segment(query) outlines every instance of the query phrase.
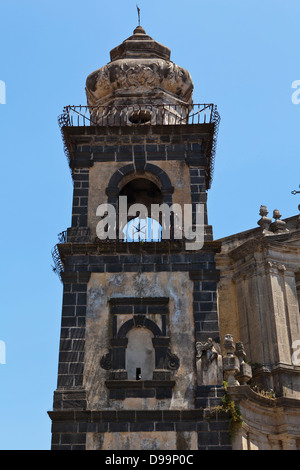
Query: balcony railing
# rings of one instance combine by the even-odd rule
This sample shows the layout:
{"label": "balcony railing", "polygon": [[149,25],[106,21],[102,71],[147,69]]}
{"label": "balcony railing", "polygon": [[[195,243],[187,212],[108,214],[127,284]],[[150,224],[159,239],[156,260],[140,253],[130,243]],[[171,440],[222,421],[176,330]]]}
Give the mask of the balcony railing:
{"label": "balcony railing", "polygon": [[[58,244],[73,243],[88,243],[90,240],[90,229],[87,227],[72,227],[58,234]],[[60,277],[62,272],[64,271],[64,266],[59,253],[58,245],[55,245],[51,252],[52,257],[54,265],[52,267],[53,271]]]}
{"label": "balcony railing", "polygon": [[220,118],[217,110],[217,106],[213,104],[176,105],[169,104],[155,105],[133,104],[135,105],[95,106],[66,106],[59,118],[60,127],[64,126],[68,127],[79,126],[77,127],[96,126],[137,126],[168,125],[210,124],[218,123]]}
{"label": "balcony railing", "polygon": [[210,124],[211,140],[211,145],[208,149],[210,161],[207,176],[208,187],[210,187],[214,169],[214,164],[220,119],[216,104],[173,105],[169,104],[159,105],[151,105],[133,104],[135,105],[111,106],[97,106],[93,107],[83,106],[66,106],[58,119],[64,146],[64,151],[68,159],[70,165],[73,142],[69,135],[68,129],[75,127],[81,127],[85,128],[92,127],[102,127],[111,126],[118,127],[125,126],[129,127],[150,126],[160,125],[164,126],[173,125],[186,126],[196,124]]}

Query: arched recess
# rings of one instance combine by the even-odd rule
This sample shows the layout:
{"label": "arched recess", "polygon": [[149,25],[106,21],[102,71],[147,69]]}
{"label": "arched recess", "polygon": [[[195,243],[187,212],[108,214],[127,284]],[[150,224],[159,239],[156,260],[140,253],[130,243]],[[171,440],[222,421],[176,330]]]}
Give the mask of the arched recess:
{"label": "arched recess", "polygon": [[162,334],[161,330],[158,325],[151,320],[147,318],[146,319],[144,315],[136,315],[131,319],[126,321],[120,328],[117,335],[117,338],[126,338],[127,335],[130,330],[135,327],[137,328],[140,327],[144,327],[150,330],[152,333],[154,337],[158,337],[162,336]]}
{"label": "arched recess", "polygon": [[[111,345],[112,347],[108,354],[102,357],[100,363],[101,367],[108,370],[111,369],[117,370],[119,376],[122,369],[126,373],[121,376],[127,379],[128,375],[128,371],[126,371],[126,356],[129,339],[133,330],[137,331],[140,329],[147,329],[151,335],[153,358],[154,359],[153,378],[157,370],[177,370],[179,366],[179,360],[177,356],[173,354],[169,348],[170,338],[162,335],[162,331],[156,323],[142,315],[134,315],[132,319],[127,320],[119,329],[115,338],[111,339]],[[147,343],[149,346],[149,337]]]}
{"label": "arched recess", "polygon": [[126,165],[115,172],[112,176],[106,189],[106,193],[108,197],[108,202],[117,206],[118,197],[123,187],[130,181],[135,178],[139,178],[143,177],[152,181],[158,186],[163,196],[163,202],[172,205],[172,195],[174,191],[171,181],[166,172],[157,166],[149,163],[148,162],[143,170],[136,171],[134,166],[131,164]]}
{"label": "arched recess", "polygon": [[134,327],[128,331],[127,336],[128,341],[126,349],[125,366],[128,380],[152,380],[155,367],[155,352],[152,341],[153,337],[153,333],[147,328]]}
{"label": "arched recess", "polygon": [[[111,320],[111,334],[109,351],[100,360],[100,367],[108,372],[104,383],[109,391],[109,398],[122,400],[126,398],[138,397],[145,398],[156,396],[156,398],[163,399],[172,397],[172,390],[176,382],[174,374],[180,366],[179,357],[170,350],[170,337],[166,328],[169,298],[132,298],[128,297],[122,298],[117,297],[109,300]],[[128,319],[123,323],[120,315],[130,315]],[[150,313],[157,316],[156,321],[147,317]],[[142,356],[142,363],[138,360],[138,356]]]}
{"label": "arched recess", "polygon": [[[125,166],[117,170],[112,176],[106,189],[106,193],[108,197],[107,202],[115,207],[118,221],[122,220],[121,226],[117,223],[117,229],[121,231],[117,235],[128,241],[128,237],[124,233],[124,229],[129,221],[137,216],[137,214],[131,215],[127,215],[131,208],[135,204],[142,204],[148,212],[146,216],[142,217],[140,213],[139,217],[144,220],[151,216],[151,205],[154,204],[158,206],[165,204],[170,207],[172,204],[172,195],[174,191],[170,178],[164,170],[155,165],[147,163],[144,169],[136,171],[135,167],[131,164]],[[126,196],[127,200],[126,214],[126,218],[120,217],[126,210],[119,207],[119,196]],[[153,237],[144,237],[144,241],[160,241],[161,237]],[[162,226],[161,214],[157,220]],[[173,224],[171,218],[171,227]]]}

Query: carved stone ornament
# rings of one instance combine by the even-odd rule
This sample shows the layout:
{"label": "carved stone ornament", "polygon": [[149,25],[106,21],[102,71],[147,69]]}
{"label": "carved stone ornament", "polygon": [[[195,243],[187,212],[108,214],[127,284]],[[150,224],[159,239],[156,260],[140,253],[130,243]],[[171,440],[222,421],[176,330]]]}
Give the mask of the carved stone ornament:
{"label": "carved stone ornament", "polygon": [[176,370],[179,368],[180,362],[179,358],[174,353],[173,355],[169,349],[168,348],[167,355],[167,368],[171,370]]}
{"label": "carved stone ornament", "polygon": [[176,96],[185,102],[190,102],[193,89],[192,81],[188,72],[175,64],[161,59],[126,59],[125,61],[119,60],[106,65],[97,71],[89,75],[86,84],[86,90],[89,107],[104,104],[104,98],[112,97],[113,93],[120,95],[122,89],[127,94],[135,95],[138,93],[153,93],[153,89],[159,89]]}
{"label": "carved stone ornament", "polygon": [[266,264],[266,270],[267,274],[271,269],[274,272],[278,271],[280,272],[284,272],[286,271],[286,267],[284,264],[271,261],[267,261]]}
{"label": "carved stone ornament", "polygon": [[[143,29],[138,27],[130,37],[110,52],[111,62],[90,74],[86,81],[86,90],[88,106],[105,106],[136,103],[141,104],[148,104],[153,103],[153,98],[160,98],[161,104],[177,102],[183,104],[192,104],[193,83],[189,72],[170,61],[170,50],[147,35]],[[163,99],[162,94],[169,97]]]}
{"label": "carved stone ornament", "polygon": [[222,356],[221,352],[220,345],[212,340],[212,338],[208,338],[208,340],[204,342],[197,342],[196,347],[197,355],[196,353],[197,381],[197,385],[222,385],[223,381],[222,362]]}
{"label": "carved stone ornament", "polygon": [[271,222],[272,224],[272,219],[268,217],[267,218],[268,212],[267,208],[265,205],[261,205],[259,214],[261,215],[261,219],[257,222],[261,227],[263,229],[263,233],[268,233],[270,228]]}
{"label": "carved stone ornament", "polygon": [[235,355],[238,359],[240,364],[240,369],[236,377],[239,383],[242,385],[246,384],[252,377],[252,369],[250,365],[245,362],[246,356],[246,354],[244,348],[243,342],[237,342],[236,344]]}
{"label": "carved stone ornament", "polygon": [[235,346],[234,344],[232,335],[228,334],[225,337],[224,348],[226,351],[226,356],[224,356],[223,361],[224,379],[228,382],[228,386],[237,386],[247,384],[252,377],[252,369],[250,365],[245,362],[246,354],[244,348],[243,342],[237,342]]}
{"label": "carved stone ornament", "polygon": [[282,217],[282,216],[279,210],[277,209],[276,208],[273,212],[273,218],[276,220],[271,224],[270,228],[274,233],[287,232],[289,232],[288,228],[287,230],[287,225],[285,221],[279,219]]}
{"label": "carved stone ornament", "polygon": [[226,351],[226,355],[223,359],[224,379],[228,382],[228,386],[238,386],[241,384],[236,380],[235,376],[239,371],[240,367],[239,358],[234,355],[235,347],[232,335],[228,334],[225,337],[225,341],[223,346]]}

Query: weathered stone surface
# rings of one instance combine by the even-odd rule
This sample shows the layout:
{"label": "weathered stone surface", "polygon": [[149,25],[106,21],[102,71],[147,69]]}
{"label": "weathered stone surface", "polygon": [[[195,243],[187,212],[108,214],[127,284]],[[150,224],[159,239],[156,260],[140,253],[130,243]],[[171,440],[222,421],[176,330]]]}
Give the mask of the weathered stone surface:
{"label": "weathered stone surface", "polygon": [[[191,408],[193,404],[194,368],[191,356],[194,352],[194,342],[192,282],[189,278],[188,273],[174,273],[162,272],[160,273],[144,273],[92,274],[88,289],[86,340],[85,386],[89,397],[89,407],[93,409],[105,409],[113,407],[117,409],[124,408],[154,409],[159,408],[165,403],[166,408]],[[108,393],[104,383],[107,378],[107,372],[98,366],[102,356],[108,352],[112,318],[107,303],[108,299],[120,297],[141,298],[170,298],[168,318],[166,320],[167,336],[171,336],[171,351],[176,354],[180,360],[180,368],[173,372],[176,383],[172,399],[163,399],[159,402],[153,398],[137,398],[133,401],[128,398],[123,402],[118,401],[108,401]],[[132,314],[117,314],[117,329],[119,330],[133,315]],[[150,313],[145,316],[156,322],[160,314]]]}
{"label": "weathered stone surface", "polygon": [[[111,62],[88,76],[86,83],[86,91],[89,106],[114,105],[124,105],[141,104],[155,106],[155,104],[191,104],[192,98],[193,85],[189,72],[170,61],[170,50],[155,41],[142,30],[136,29],[133,36],[129,37],[123,44],[111,51]],[[102,118],[103,112],[99,111]]]}
{"label": "weathered stone surface", "polygon": [[[240,372],[235,375],[241,384],[247,382],[259,392],[255,393],[245,385],[230,387],[230,395],[238,404],[244,424],[236,436],[233,447],[237,449],[296,449],[300,439],[299,428],[300,372],[299,356],[295,354],[300,344],[299,284],[300,247],[300,236],[297,216],[284,220],[280,226],[285,230],[280,234],[274,225],[267,232],[260,229],[254,229],[222,239],[222,252],[216,255],[217,267],[222,271],[218,289],[219,297],[218,301],[221,336],[228,330],[234,333],[235,340],[243,342],[247,359],[252,365],[253,378],[250,383],[251,372],[249,363],[240,363]],[[234,357],[224,360],[224,369],[236,368]],[[266,218],[266,212],[263,208],[261,215]],[[288,425],[292,418],[294,425]],[[278,220],[279,214],[275,214]]]}
{"label": "weathered stone surface", "polygon": [[162,429],[158,425],[158,430],[149,432],[123,432],[121,433],[87,434],[87,450],[113,450],[117,449],[130,450],[160,450],[164,451],[177,450],[198,450],[197,433],[195,432],[180,432],[168,431],[162,432]]}
{"label": "weathered stone surface", "polygon": [[207,342],[196,342],[196,346],[197,354],[196,358],[197,376],[197,385],[222,385],[223,381],[223,377],[222,358],[221,352],[220,345],[212,340],[212,338],[208,338]]}
{"label": "weathered stone surface", "polygon": [[[219,275],[214,258],[221,245],[213,241],[212,230],[208,224],[206,192],[211,180],[213,140],[215,136],[215,122],[190,124],[184,120],[191,108],[193,85],[189,72],[170,61],[170,50],[149,37],[139,26],[132,36],[111,52],[111,62],[89,76],[86,83],[86,91],[92,122],[86,128],[64,125],[62,130],[74,183],[72,226],[67,232],[67,238],[57,245],[63,272],[61,276],[64,286],[58,389],[55,393],[54,410],[50,414],[53,423],[52,448],[70,450],[93,449],[97,450],[150,449],[166,450],[229,449],[230,445],[227,428],[228,420],[212,411],[221,403],[223,393],[220,354],[212,355],[208,374],[204,357],[201,358],[203,372],[197,374],[195,341],[206,342],[212,337],[216,345],[219,333],[216,292]],[[97,226],[103,214],[97,214],[97,207],[106,203],[119,210],[118,197],[124,193],[135,202],[150,204],[163,202],[168,207],[177,204],[183,213],[185,203],[192,206],[192,225],[203,224],[196,219],[196,204],[203,204],[205,243],[200,251],[188,250],[184,240],[170,239],[159,242],[129,243],[120,239],[103,241],[97,237]],[[210,353],[207,349],[205,354],[207,360]]]}

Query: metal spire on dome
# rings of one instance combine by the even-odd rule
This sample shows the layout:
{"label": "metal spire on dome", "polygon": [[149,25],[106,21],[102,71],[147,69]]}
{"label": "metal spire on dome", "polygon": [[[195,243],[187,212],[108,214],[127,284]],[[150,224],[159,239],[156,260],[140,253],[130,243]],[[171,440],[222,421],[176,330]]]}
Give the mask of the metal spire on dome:
{"label": "metal spire on dome", "polygon": [[137,4],[136,6],[138,14],[138,26],[140,26],[140,9]]}

